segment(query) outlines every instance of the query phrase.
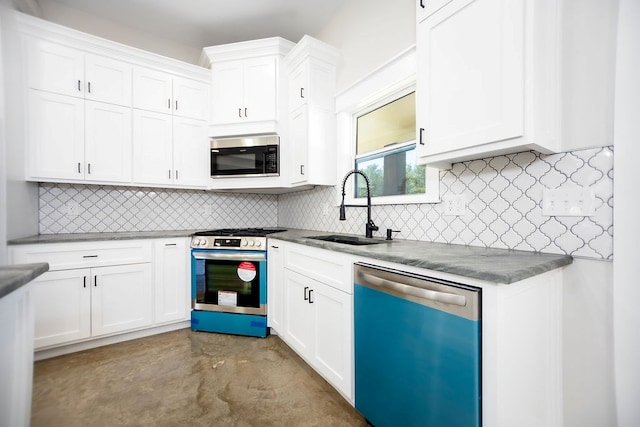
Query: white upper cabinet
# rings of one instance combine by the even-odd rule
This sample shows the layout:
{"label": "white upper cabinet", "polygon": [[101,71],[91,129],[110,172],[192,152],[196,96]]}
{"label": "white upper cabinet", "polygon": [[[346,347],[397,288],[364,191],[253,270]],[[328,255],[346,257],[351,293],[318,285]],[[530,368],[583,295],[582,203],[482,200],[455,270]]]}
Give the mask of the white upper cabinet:
{"label": "white upper cabinet", "polygon": [[127,106],[131,106],[131,88],[132,68],[131,64],[110,58],[86,53],[78,49],[43,39],[28,37],[25,42],[26,46],[26,66],[29,87],[35,89],[115,104]]}
{"label": "white upper cabinet", "polygon": [[277,37],[203,48],[208,59],[211,67],[211,115],[209,136],[224,136],[275,133],[280,133],[282,129],[281,122],[284,118],[281,111],[286,105],[284,77],[280,69],[280,63],[285,54],[294,46],[293,42]]}
{"label": "white upper cabinet", "polygon": [[180,77],[157,70],[141,67],[135,67],[133,73],[133,108],[170,114],[202,120],[207,120],[209,97],[209,86],[205,83]]}
{"label": "white upper cabinet", "polygon": [[[598,52],[608,46],[613,49],[615,30],[605,0],[593,0],[577,6],[568,1],[542,0],[445,0],[433,1],[417,0],[417,31],[416,126],[419,162],[447,168],[454,162],[533,149],[545,153],[550,153],[611,144],[611,132],[613,84],[610,61],[596,60]],[[580,70],[571,65],[577,61],[589,67],[593,77],[583,78],[584,68]],[[594,96],[579,106],[573,99],[584,92]],[[597,21],[594,9],[605,11],[603,19]],[[592,111],[594,103],[601,106],[599,116]],[[578,46],[576,34],[583,35]]]}
{"label": "white upper cabinet", "polygon": [[331,46],[305,35],[286,57],[284,61],[289,79],[288,83],[289,115],[289,139],[284,146],[284,155],[288,155],[289,173],[291,185],[335,185],[336,175],[336,130],[335,117],[336,65],[338,58],[338,51]]}
{"label": "white upper cabinet", "polygon": [[[208,181],[208,140],[206,134],[210,100],[209,70],[135,49],[19,14],[17,14],[22,40],[23,58],[22,62],[26,99],[25,106],[26,178],[32,181],[161,186],[195,188],[206,188]],[[181,141],[174,143],[174,136]]]}

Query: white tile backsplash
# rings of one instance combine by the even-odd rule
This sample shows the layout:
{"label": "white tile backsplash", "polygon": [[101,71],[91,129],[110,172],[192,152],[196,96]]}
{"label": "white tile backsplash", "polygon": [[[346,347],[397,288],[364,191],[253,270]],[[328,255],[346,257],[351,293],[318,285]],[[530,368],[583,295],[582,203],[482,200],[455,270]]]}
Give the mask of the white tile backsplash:
{"label": "white tile backsplash", "polygon": [[[39,228],[40,234],[174,230],[208,229],[230,227],[275,227],[277,223],[277,196],[271,195],[214,193],[204,191],[125,187],[58,184],[43,184],[39,185]],[[70,200],[77,202],[80,208],[77,216],[67,216],[66,203]]]}
{"label": "white tile backsplash", "polygon": [[[462,194],[467,202],[466,214],[461,216],[445,216],[442,204],[418,204],[373,206],[372,217],[381,230],[374,235],[384,236],[386,228],[400,230],[396,238],[567,254],[586,258],[613,259],[613,146],[595,149],[548,155],[526,152],[454,164],[451,170],[441,171],[441,195]],[[339,187],[325,187],[279,195],[239,194],[186,190],[58,184],[41,184],[39,188],[39,229],[41,234],[132,231],[208,229],[227,227],[284,227],[358,234],[364,234],[366,208],[347,208],[347,221],[340,221],[336,204]],[[596,211],[593,217],[550,217],[542,215],[542,191],[544,187],[554,188],[571,185],[595,188]],[[66,203],[71,200],[79,204],[78,216],[67,216]]]}
{"label": "white tile backsplash", "polygon": [[[454,164],[451,170],[441,171],[441,197],[452,194],[464,194],[467,203],[466,214],[462,216],[445,216],[442,204],[389,205],[374,206],[372,212],[373,219],[380,228],[376,235],[384,237],[386,228],[401,230],[396,237],[406,239],[567,254],[574,256],[601,259],[613,259],[613,147],[606,147],[544,156],[535,152],[525,152]],[[367,209],[347,208],[347,221],[340,221],[336,205],[338,188],[330,187],[283,195],[278,200],[279,226],[337,232],[363,234]],[[542,191],[544,187],[553,188],[571,185],[594,188],[596,197],[596,211],[593,217],[550,217],[542,215]],[[332,206],[329,215],[323,215],[322,206],[328,203]]]}

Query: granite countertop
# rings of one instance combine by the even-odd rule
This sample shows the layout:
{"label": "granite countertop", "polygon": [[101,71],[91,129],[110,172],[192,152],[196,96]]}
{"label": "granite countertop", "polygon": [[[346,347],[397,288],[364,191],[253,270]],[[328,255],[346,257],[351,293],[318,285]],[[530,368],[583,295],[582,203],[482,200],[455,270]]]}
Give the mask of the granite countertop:
{"label": "granite countertop", "polygon": [[571,256],[505,249],[485,248],[461,245],[396,239],[389,241],[379,238],[374,238],[379,244],[355,246],[312,239],[308,236],[328,235],[333,233],[304,230],[291,230],[272,234],[268,237],[291,242],[350,254],[385,261],[443,272],[501,284],[510,284],[558,268],[571,264],[573,260]]}
{"label": "granite countertop", "polygon": [[18,289],[49,270],[49,265],[46,263],[34,263],[32,264],[20,264],[0,267],[0,298],[5,296]]}
{"label": "granite countertop", "polygon": [[[477,247],[461,245],[397,239],[387,241],[381,238],[373,238],[379,244],[357,246],[311,239],[309,237],[336,233],[307,230],[289,230],[271,234],[267,237],[339,252],[457,275],[502,284],[510,284],[558,268],[571,264],[573,260],[572,256],[515,250]],[[200,230],[170,230],[164,231],[86,233],[39,235],[10,240],[8,245],[76,242],[177,237],[187,237]]]}
{"label": "granite countertop", "polygon": [[143,231],[121,232],[83,233],[51,234],[43,234],[14,239],[7,241],[8,245],[32,244],[51,243],[82,242],[113,240],[148,239],[161,238],[184,237],[190,237],[194,232],[202,230],[166,230],[164,231]]}

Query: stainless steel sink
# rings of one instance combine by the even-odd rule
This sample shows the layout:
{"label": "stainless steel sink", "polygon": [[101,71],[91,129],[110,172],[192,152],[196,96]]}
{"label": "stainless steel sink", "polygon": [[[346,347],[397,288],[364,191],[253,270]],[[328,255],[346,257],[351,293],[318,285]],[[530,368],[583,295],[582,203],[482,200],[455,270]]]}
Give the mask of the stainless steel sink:
{"label": "stainless steel sink", "polygon": [[363,238],[355,236],[335,235],[325,235],[321,236],[313,236],[307,237],[311,239],[324,241],[358,246],[363,245],[368,245],[384,243],[386,241],[379,240],[375,240],[368,238]]}

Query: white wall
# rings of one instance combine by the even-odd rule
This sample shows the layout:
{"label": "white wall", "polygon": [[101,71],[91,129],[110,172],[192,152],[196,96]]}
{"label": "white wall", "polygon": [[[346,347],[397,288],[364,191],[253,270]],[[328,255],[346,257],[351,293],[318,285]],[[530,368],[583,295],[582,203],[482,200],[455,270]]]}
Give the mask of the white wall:
{"label": "white wall", "polygon": [[387,62],[393,57],[415,44],[415,0],[349,0],[330,22],[323,29],[313,36],[338,48],[342,52],[337,74],[337,92],[342,91],[366,75]]}
{"label": "white wall", "polygon": [[103,19],[76,9],[70,8],[58,2],[50,1],[39,1],[39,10],[24,10],[23,12],[32,14],[40,18],[93,35],[162,55],[198,65],[201,49],[181,44],[169,39],[161,39],[149,35],[134,28],[119,25],[109,20]]}
{"label": "white wall", "polygon": [[3,59],[2,63],[4,79],[3,84],[5,109],[2,115],[4,120],[5,155],[6,159],[2,172],[6,181],[6,216],[1,217],[6,224],[6,231],[8,239],[37,234],[38,228],[38,209],[37,184],[25,181],[24,121],[23,117],[24,107],[24,96],[22,80],[20,41],[10,7],[11,3],[3,0],[0,5],[2,24],[2,47]]}
{"label": "white wall", "polygon": [[[6,243],[7,237],[7,229],[6,188],[6,177],[5,173],[0,172],[0,266],[7,264],[7,247]],[[6,171],[5,138],[5,119],[4,96],[4,78],[3,67],[0,67],[0,171]],[[0,19],[0,64],[5,64],[3,57],[3,50],[2,43],[3,39],[2,34],[3,27],[1,17]],[[0,3],[0,15],[3,15],[4,6]]]}
{"label": "white wall", "polygon": [[616,94],[614,136],[614,190],[615,196],[614,219],[615,232],[614,239],[614,328],[616,383],[618,422],[620,427],[634,427],[640,425],[640,370],[637,365],[640,357],[640,258],[637,251],[640,246],[640,223],[638,219],[638,211],[640,207],[638,200],[638,184],[640,180],[640,171],[637,166],[640,155],[640,53],[640,0],[620,0],[616,78]]}

